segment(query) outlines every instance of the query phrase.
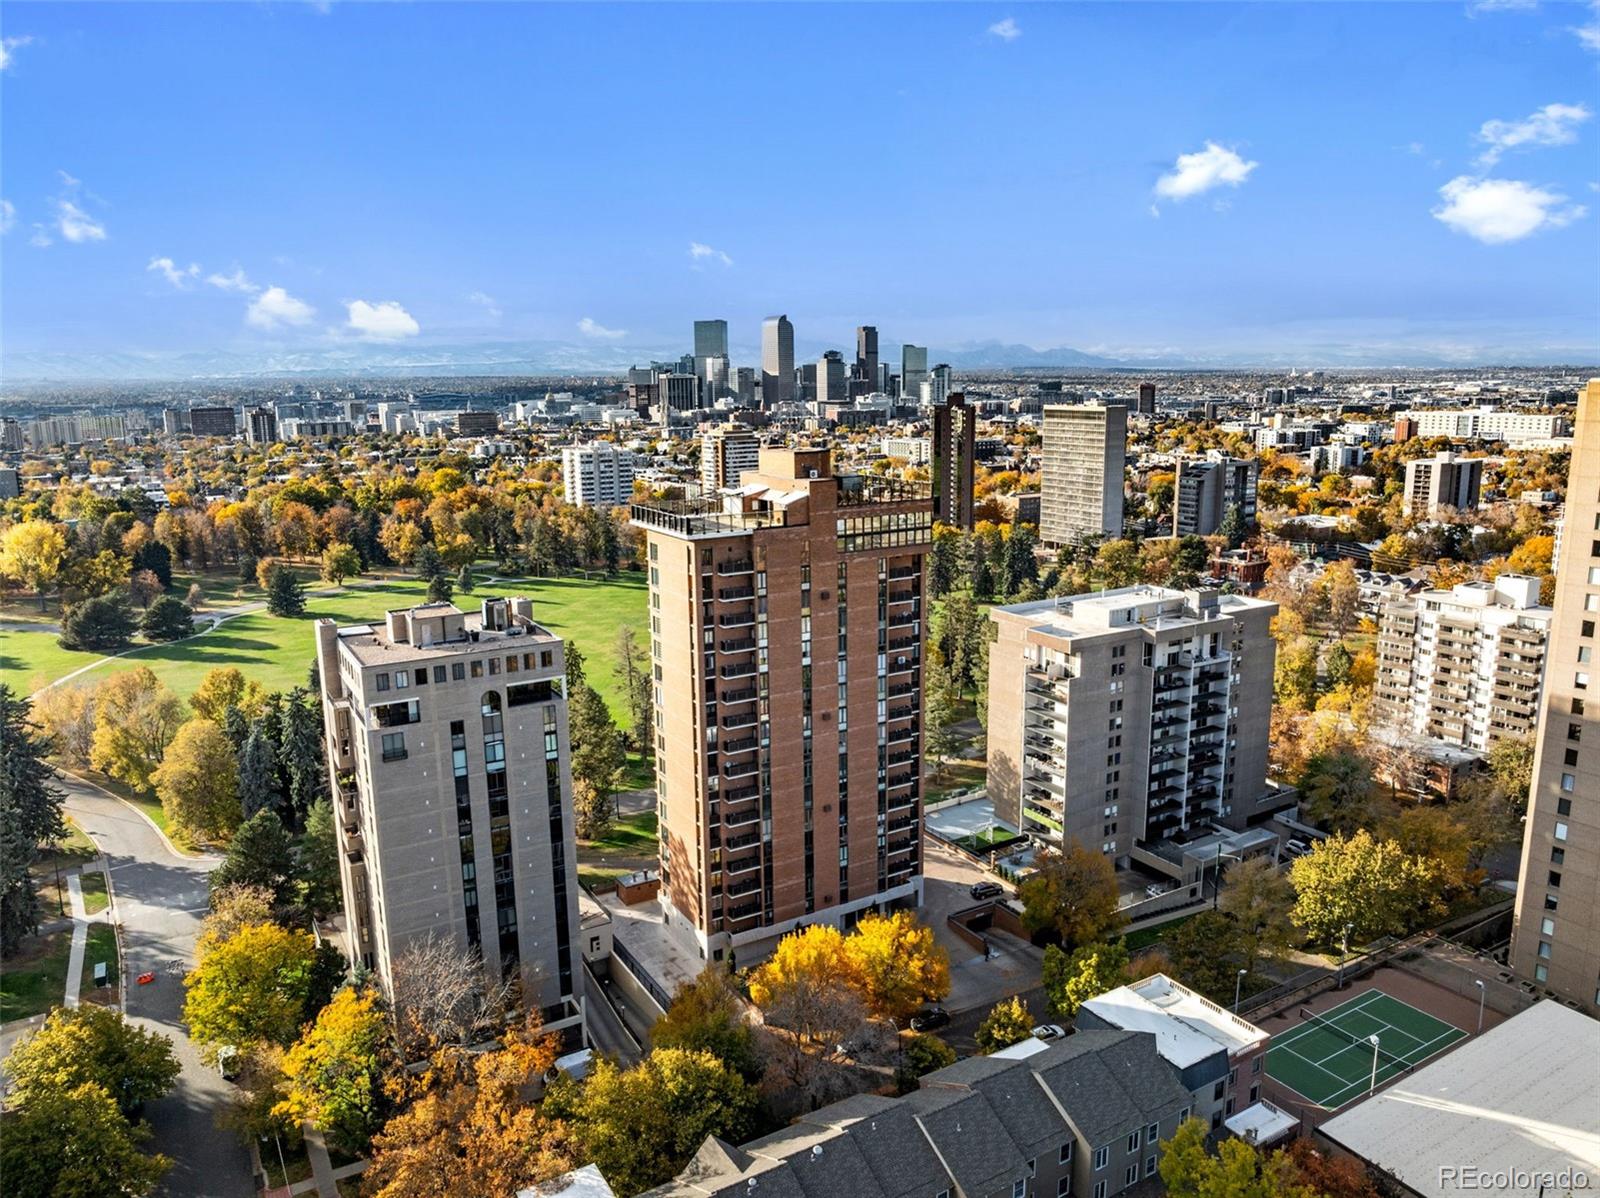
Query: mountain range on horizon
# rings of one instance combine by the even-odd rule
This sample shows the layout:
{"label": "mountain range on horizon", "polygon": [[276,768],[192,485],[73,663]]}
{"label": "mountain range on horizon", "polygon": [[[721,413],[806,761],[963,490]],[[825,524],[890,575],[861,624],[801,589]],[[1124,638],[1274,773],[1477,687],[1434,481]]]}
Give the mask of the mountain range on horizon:
{"label": "mountain range on horizon", "polygon": [[[391,344],[347,341],[329,345],[173,352],[119,352],[11,351],[0,358],[0,380],[11,383],[215,380],[334,375],[381,377],[422,376],[621,374],[630,367],[679,358],[685,349],[662,344],[507,340]],[[945,363],[957,371],[1027,369],[1100,370],[1189,370],[1432,369],[1585,365],[1600,361],[1600,349],[1554,346],[1544,352],[1422,349],[1331,345],[1294,351],[1194,353],[1174,351],[1116,356],[1066,347],[1044,348],[989,339],[952,348],[929,347],[929,365]],[[829,344],[798,342],[795,362],[816,361]],[[759,366],[759,348],[735,346],[734,364]],[[882,341],[881,359],[898,364],[901,345]]]}

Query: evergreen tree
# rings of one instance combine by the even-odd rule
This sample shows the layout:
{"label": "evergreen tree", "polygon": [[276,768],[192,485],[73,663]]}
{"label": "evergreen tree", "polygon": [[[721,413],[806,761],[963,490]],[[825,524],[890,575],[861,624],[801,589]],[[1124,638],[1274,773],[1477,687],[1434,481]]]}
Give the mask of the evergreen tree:
{"label": "evergreen tree", "polygon": [[298,576],[292,570],[280,565],[274,565],[269,571],[266,588],[266,603],[269,613],[276,616],[300,616],[305,610],[304,587]]}
{"label": "evergreen tree", "polygon": [[296,874],[296,863],[290,837],[276,813],[264,808],[238,827],[230,843],[227,855],[210,877],[211,886],[215,889],[233,885],[259,886],[271,892],[276,905],[286,905],[292,898],[292,887]]}
{"label": "evergreen tree", "polygon": [[463,563],[458,573],[455,585],[456,590],[465,596],[473,593],[475,582],[471,563]]}
{"label": "evergreen tree", "polygon": [[141,631],[146,639],[157,642],[168,642],[186,638],[194,634],[193,612],[188,605],[172,596],[162,596],[156,600],[146,612],[141,623]]}
{"label": "evergreen tree", "polygon": [[574,697],[569,695],[569,721],[572,774],[575,786],[580,782],[586,787],[585,816],[581,820],[580,834],[591,837],[604,833],[611,821],[611,795],[615,792],[626,760],[621,738],[600,695],[585,682]]}
{"label": "evergreen tree", "polygon": [[51,747],[31,721],[31,702],[14,694],[9,685],[0,682],[0,954],[10,955],[37,923],[37,900],[28,869],[40,844],[60,838],[66,831],[61,811],[62,794],[54,784],[58,774],[46,759]]}
{"label": "evergreen tree", "polygon": [[326,783],[321,712],[311,694],[301,687],[288,693],[284,706],[279,758],[288,786],[289,824],[299,825],[312,803],[326,793]]}
{"label": "evergreen tree", "polygon": [[237,704],[230,703],[223,711],[221,725],[236,753],[242,753],[243,748],[252,730],[251,720]]}
{"label": "evergreen tree", "polygon": [[1247,530],[1240,507],[1236,504],[1229,506],[1218,528],[1218,534],[1226,539],[1230,549],[1237,549],[1243,544]]}
{"label": "evergreen tree", "polygon": [[453,589],[451,581],[445,573],[441,572],[429,578],[426,591],[426,598],[429,603],[448,603],[452,600]]}
{"label": "evergreen tree", "polygon": [[132,572],[148,570],[155,574],[164,590],[172,586],[172,555],[167,546],[159,541],[153,539],[144,544],[132,557]]}
{"label": "evergreen tree", "polygon": [[237,749],[239,762],[239,796],[243,812],[247,819],[261,811],[278,807],[282,801],[282,789],[279,782],[278,747],[274,744],[262,723],[257,723],[247,734],[241,747]]}
{"label": "evergreen tree", "polygon": [[1004,553],[1004,589],[1007,596],[1015,596],[1029,583],[1038,583],[1038,564],[1034,551],[1038,538],[1032,525],[1017,524],[1012,527],[1010,534],[1006,539]]}
{"label": "evergreen tree", "polygon": [[577,645],[571,641],[566,641],[564,646],[565,656],[566,691],[569,701],[586,683],[585,659]]}
{"label": "evergreen tree", "polygon": [[419,579],[430,580],[443,573],[443,565],[437,549],[430,543],[424,543],[417,551],[413,561],[413,566]]}
{"label": "evergreen tree", "polygon": [[126,646],[132,637],[136,626],[132,611],[125,597],[118,592],[87,599],[68,608],[62,618],[59,644],[66,649],[105,652],[114,652]]}
{"label": "evergreen tree", "polygon": [[307,816],[304,835],[299,848],[299,871],[302,879],[304,904],[315,914],[322,915],[338,910],[340,900],[340,878],[337,837],[331,801],[322,798],[312,805]]}

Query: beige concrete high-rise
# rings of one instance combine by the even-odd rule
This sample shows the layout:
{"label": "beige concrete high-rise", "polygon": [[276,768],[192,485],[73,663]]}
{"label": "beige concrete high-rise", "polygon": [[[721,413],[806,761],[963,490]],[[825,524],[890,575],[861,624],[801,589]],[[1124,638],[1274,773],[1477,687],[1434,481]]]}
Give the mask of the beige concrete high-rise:
{"label": "beige concrete high-rise", "polygon": [[579,1027],[583,991],[574,952],[578,902],[562,639],[533,621],[531,599],[484,599],[480,612],[466,613],[445,602],[391,611],[382,624],[339,627],[329,618],[315,622],[328,760],[339,842],[346,947],[352,959],[371,969],[384,993],[393,993],[395,963],[409,945],[430,936],[481,954],[488,973],[520,980],[523,1005],[543,1011],[547,1029]]}
{"label": "beige concrete high-rise", "polygon": [[1528,817],[1526,823],[1510,961],[1518,976],[1578,1004],[1591,1015],[1600,1014],[1600,670],[1595,663],[1600,610],[1600,378],[1594,378],[1580,392],[1562,530],[1555,599]]}
{"label": "beige concrete high-rise", "polygon": [[1049,404],[1042,410],[1041,541],[1052,546],[1074,544],[1089,536],[1121,537],[1123,528],[1127,411],[1123,406],[1092,404]]}
{"label": "beige concrete high-rise", "polygon": [[731,422],[708,430],[701,435],[701,479],[703,491],[708,495],[725,487],[737,487],[743,471],[755,469],[758,463],[759,439],[753,430]]}
{"label": "beige concrete high-rise", "polygon": [[1431,458],[1411,460],[1406,466],[1404,493],[1407,512],[1414,516],[1432,516],[1445,509],[1472,511],[1478,506],[1484,462],[1483,458],[1463,458],[1450,451],[1444,451]]}
{"label": "beige concrete high-rise", "polygon": [[785,314],[765,318],[762,328],[762,374],[763,406],[768,408],[794,400],[795,381],[794,327]]}
{"label": "beige concrete high-rise", "polygon": [[925,631],[924,562],[931,543],[932,505],[926,486],[870,476],[834,476],[829,449],[761,449],[758,469],[744,473],[739,490],[693,502],[636,502],[631,515],[647,535],[662,890],[667,922],[713,960],[807,922],[852,923],[862,911],[917,904],[921,896],[922,654]]}

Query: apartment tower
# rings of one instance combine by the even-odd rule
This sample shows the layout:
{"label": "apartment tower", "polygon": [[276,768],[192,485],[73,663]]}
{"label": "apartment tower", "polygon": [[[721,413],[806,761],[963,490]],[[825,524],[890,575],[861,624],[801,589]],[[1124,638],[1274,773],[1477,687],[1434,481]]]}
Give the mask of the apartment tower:
{"label": "apartment tower", "polygon": [[1406,464],[1404,491],[1407,513],[1413,516],[1433,516],[1443,509],[1471,511],[1478,507],[1484,460],[1480,458],[1462,458],[1446,450],[1431,458],[1414,460]]}
{"label": "apartment tower", "polygon": [[763,406],[769,407],[794,400],[794,328],[785,314],[765,318],[762,328],[762,372]]}
{"label": "apartment tower", "polygon": [[1538,729],[1533,784],[1526,824],[1510,964],[1521,977],[1579,1004],[1590,1015],[1600,1014],[1600,696],[1591,680],[1599,677],[1594,662],[1597,623],[1600,619],[1600,378],[1594,378],[1580,391],[1564,518],[1544,691]]}
{"label": "apartment tower", "polygon": [[1042,410],[1041,541],[1050,546],[1074,544],[1088,537],[1121,537],[1123,526],[1127,410],[1121,405],[1078,404],[1046,404]]}
{"label": "apartment tower", "polygon": [[1218,455],[1204,459],[1180,459],[1177,464],[1174,491],[1174,535],[1212,535],[1218,532],[1230,509],[1237,508],[1246,528],[1255,526],[1257,511],[1257,481],[1258,461]]}
{"label": "apartment tower", "polygon": [[828,449],[763,449],[738,490],[700,501],[635,503],[632,520],[647,533],[662,897],[668,925],[692,935],[703,955],[716,960],[750,942],[772,939],[803,922],[850,924],[865,910],[916,905],[921,896],[922,648],[925,629],[924,560],[931,543],[932,505],[925,486],[869,476],[834,476]]}
{"label": "apartment tower", "polygon": [[633,453],[608,442],[595,442],[585,445],[564,447],[562,451],[563,481],[566,501],[576,506],[605,508],[627,503],[631,499],[635,461]]}
{"label": "apartment tower", "polygon": [[1374,709],[1386,729],[1482,752],[1503,739],[1524,736],[1535,730],[1552,611],[1539,603],[1539,578],[1503,573],[1492,582],[1462,583],[1447,591],[1426,591],[1409,595],[1397,589],[1380,603]]}
{"label": "apartment tower", "polygon": [[945,524],[969,530],[974,526],[975,454],[976,412],[965,404],[964,393],[954,393],[947,402],[932,408],[933,428],[930,449],[935,519]]}
{"label": "apartment tower", "polygon": [[1276,603],[1206,590],[1184,591],[1138,585],[1099,593],[991,608],[997,634],[990,651],[988,792],[1000,815],[1038,840],[1059,846],[1068,837],[1122,861],[1134,845],[1178,838],[1215,822],[1240,830],[1269,812],[1266,774],[1276,649],[1269,630]]}
{"label": "apartment tower", "polygon": [[489,974],[520,980],[523,1005],[543,1010],[547,1029],[580,1027],[582,990],[573,950],[578,914],[562,639],[533,621],[531,599],[485,599],[479,612],[466,613],[446,602],[390,611],[382,624],[339,627],[330,618],[315,621],[329,771],[338,828],[346,948],[392,996],[395,964],[408,945],[430,937],[479,953]]}
{"label": "apartment tower", "polygon": [[730,423],[707,430],[701,437],[701,473],[702,489],[708,496],[723,488],[739,486],[741,474],[758,466],[759,442],[754,430]]}

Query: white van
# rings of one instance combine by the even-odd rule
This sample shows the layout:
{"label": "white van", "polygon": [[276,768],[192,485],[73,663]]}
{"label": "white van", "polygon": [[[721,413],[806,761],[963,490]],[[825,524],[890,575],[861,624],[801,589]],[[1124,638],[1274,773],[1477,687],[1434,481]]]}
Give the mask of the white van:
{"label": "white van", "polygon": [[593,1059],[593,1049],[584,1048],[578,1051],[559,1057],[545,1076],[546,1083],[553,1082],[559,1074],[565,1073],[577,1082],[584,1079],[592,1067]]}

